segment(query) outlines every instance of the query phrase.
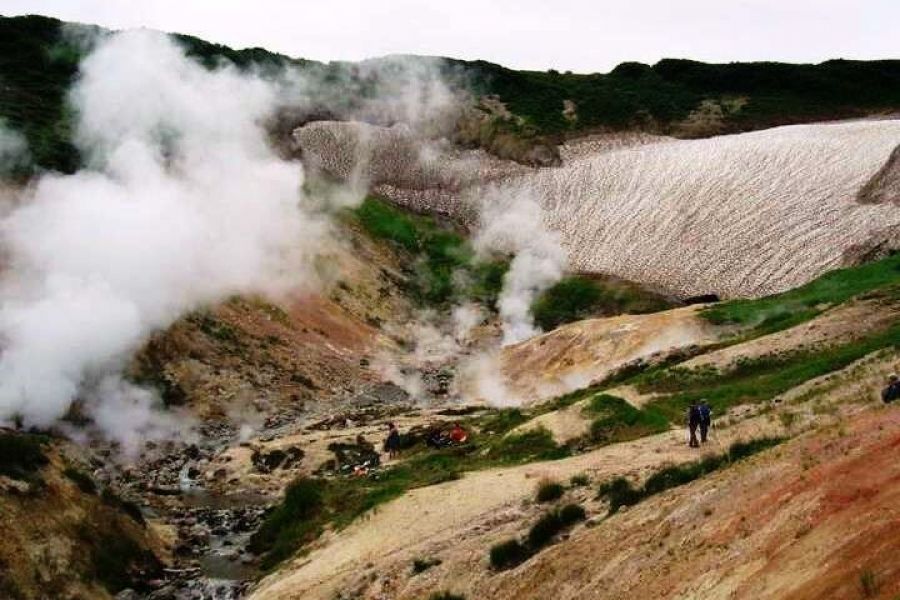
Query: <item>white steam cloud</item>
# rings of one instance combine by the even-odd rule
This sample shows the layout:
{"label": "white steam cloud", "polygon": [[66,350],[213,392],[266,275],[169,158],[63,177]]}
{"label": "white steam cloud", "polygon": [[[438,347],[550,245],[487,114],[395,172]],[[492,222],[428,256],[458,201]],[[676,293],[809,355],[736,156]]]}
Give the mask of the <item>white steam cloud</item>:
{"label": "white steam cloud", "polygon": [[107,435],[133,447],[136,439],[166,435],[175,426],[152,408],[157,398],[121,379],[123,364],[153,330],[167,326],[182,313],[233,294],[251,291],[281,292],[312,278],[309,259],[325,229],[324,221],[303,205],[301,166],[278,158],[269,147],[262,123],[278,107],[278,86],[225,66],[212,72],[185,58],[179,47],[163,34],[134,30],[103,39],[81,65],[81,76],[70,96],[78,115],[76,140],[90,167],[72,176],[46,175],[28,190],[17,208],[0,222],[0,235],[11,261],[0,284],[2,349],[0,360],[0,422],[21,419],[26,425],[49,426],[65,415],[77,399]]}
{"label": "white steam cloud", "polygon": [[7,173],[20,166],[27,164],[29,158],[29,154],[26,140],[19,132],[11,129],[3,119],[0,119],[0,175]]}
{"label": "white steam cloud", "polygon": [[518,188],[513,192],[494,189],[489,190],[482,202],[479,229],[475,238],[476,249],[482,253],[496,252],[515,255],[505,276],[498,302],[499,313],[502,321],[503,345],[509,345],[529,338],[539,333],[539,329],[535,326],[531,312],[532,303],[539,294],[561,279],[567,265],[567,255],[561,244],[558,234],[544,226],[542,209],[536,198],[524,188]]}

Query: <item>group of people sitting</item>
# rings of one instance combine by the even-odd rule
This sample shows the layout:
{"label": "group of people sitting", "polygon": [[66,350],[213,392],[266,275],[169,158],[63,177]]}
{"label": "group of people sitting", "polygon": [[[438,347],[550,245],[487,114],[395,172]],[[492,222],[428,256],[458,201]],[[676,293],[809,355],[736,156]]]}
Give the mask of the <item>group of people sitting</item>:
{"label": "group of people sitting", "polygon": [[[468,433],[459,423],[455,423],[448,429],[446,428],[436,427],[429,430],[425,437],[425,443],[429,447],[438,449],[466,443],[470,437]],[[384,450],[390,458],[396,458],[400,453],[402,442],[400,432],[394,423],[388,423],[388,435],[384,442]]]}

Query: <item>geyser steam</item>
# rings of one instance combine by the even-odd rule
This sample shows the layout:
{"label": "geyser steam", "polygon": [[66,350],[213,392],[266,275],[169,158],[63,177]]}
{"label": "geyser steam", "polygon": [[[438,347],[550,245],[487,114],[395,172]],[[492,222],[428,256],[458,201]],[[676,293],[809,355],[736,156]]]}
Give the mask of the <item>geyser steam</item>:
{"label": "geyser steam", "polygon": [[210,71],[189,60],[166,35],[135,30],[105,38],[85,60],[70,99],[78,114],[76,140],[90,167],[72,176],[46,175],[34,184],[0,225],[9,264],[1,286],[0,423],[19,418],[27,425],[48,426],[64,416],[77,398],[107,435],[124,443],[163,433],[169,426],[151,409],[156,397],[121,378],[124,363],[151,331],[168,325],[182,313],[233,294],[250,291],[283,291],[312,277],[305,267],[325,224],[302,205],[300,165],[279,159],[268,146],[262,123],[276,109],[278,86],[228,67]]}
{"label": "geyser steam", "polygon": [[498,300],[498,307],[503,329],[503,344],[507,345],[527,339],[539,333],[533,322],[531,306],[537,295],[561,279],[567,264],[567,255],[561,244],[558,234],[544,226],[542,209],[533,195],[523,188],[513,193],[496,189],[488,189],[481,203],[480,226],[475,239],[475,246],[481,253],[497,252],[514,256],[509,269],[504,278],[503,287]]}

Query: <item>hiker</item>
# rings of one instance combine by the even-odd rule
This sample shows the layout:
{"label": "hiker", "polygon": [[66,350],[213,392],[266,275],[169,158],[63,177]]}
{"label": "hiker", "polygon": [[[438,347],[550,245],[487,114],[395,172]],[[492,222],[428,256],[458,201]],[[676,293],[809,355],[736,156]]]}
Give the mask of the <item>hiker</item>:
{"label": "hiker", "polygon": [[394,423],[392,422],[388,424],[388,435],[384,443],[384,449],[388,454],[390,459],[399,456],[400,446],[400,436],[399,431]]}
{"label": "hiker", "polygon": [[892,374],[889,378],[887,386],[882,390],[882,399],[885,404],[890,403],[900,398],[900,381],[896,374]]}
{"label": "hiker", "polygon": [[450,441],[454,444],[462,444],[466,442],[468,438],[468,434],[458,423],[454,423],[454,424],[449,434]]}
{"label": "hiker", "polygon": [[689,433],[689,447],[696,448],[700,446],[696,433],[701,420],[701,415],[699,407],[696,402],[692,402],[688,408],[686,417]]}
{"label": "hiker", "polygon": [[700,431],[700,439],[701,443],[706,443],[708,434],[711,424],[711,409],[706,400],[701,400],[698,408],[700,415],[699,427]]}

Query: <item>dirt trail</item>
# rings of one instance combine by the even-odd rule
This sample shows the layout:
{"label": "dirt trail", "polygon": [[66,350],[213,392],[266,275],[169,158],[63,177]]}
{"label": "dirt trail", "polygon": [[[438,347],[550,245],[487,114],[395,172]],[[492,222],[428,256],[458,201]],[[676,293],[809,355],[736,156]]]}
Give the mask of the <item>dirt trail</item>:
{"label": "dirt trail", "polygon": [[618,368],[634,360],[669,350],[714,342],[718,337],[717,329],[696,315],[701,307],[696,305],[645,315],[625,315],[609,318],[584,320],[561,327],[553,331],[505,348],[501,358],[504,375],[515,392],[527,402],[535,402],[560,395],[583,387],[610,374]]}
{"label": "dirt trail", "polygon": [[[405,557],[410,561],[431,545],[456,536],[465,531],[482,527],[484,522],[514,508],[533,495],[536,482],[544,477],[567,481],[572,475],[585,473],[598,481],[617,474],[642,472],[670,462],[681,462],[697,458],[701,453],[686,447],[682,431],[674,431],[607,447],[567,459],[471,473],[460,480],[414,490],[340,532],[328,535],[308,556],[296,560],[277,573],[263,580],[251,598],[271,600],[294,598],[331,600],[344,583],[365,570],[368,564]],[[764,418],[756,418],[722,432],[710,449],[721,452],[732,440],[753,437],[778,428]]]}

